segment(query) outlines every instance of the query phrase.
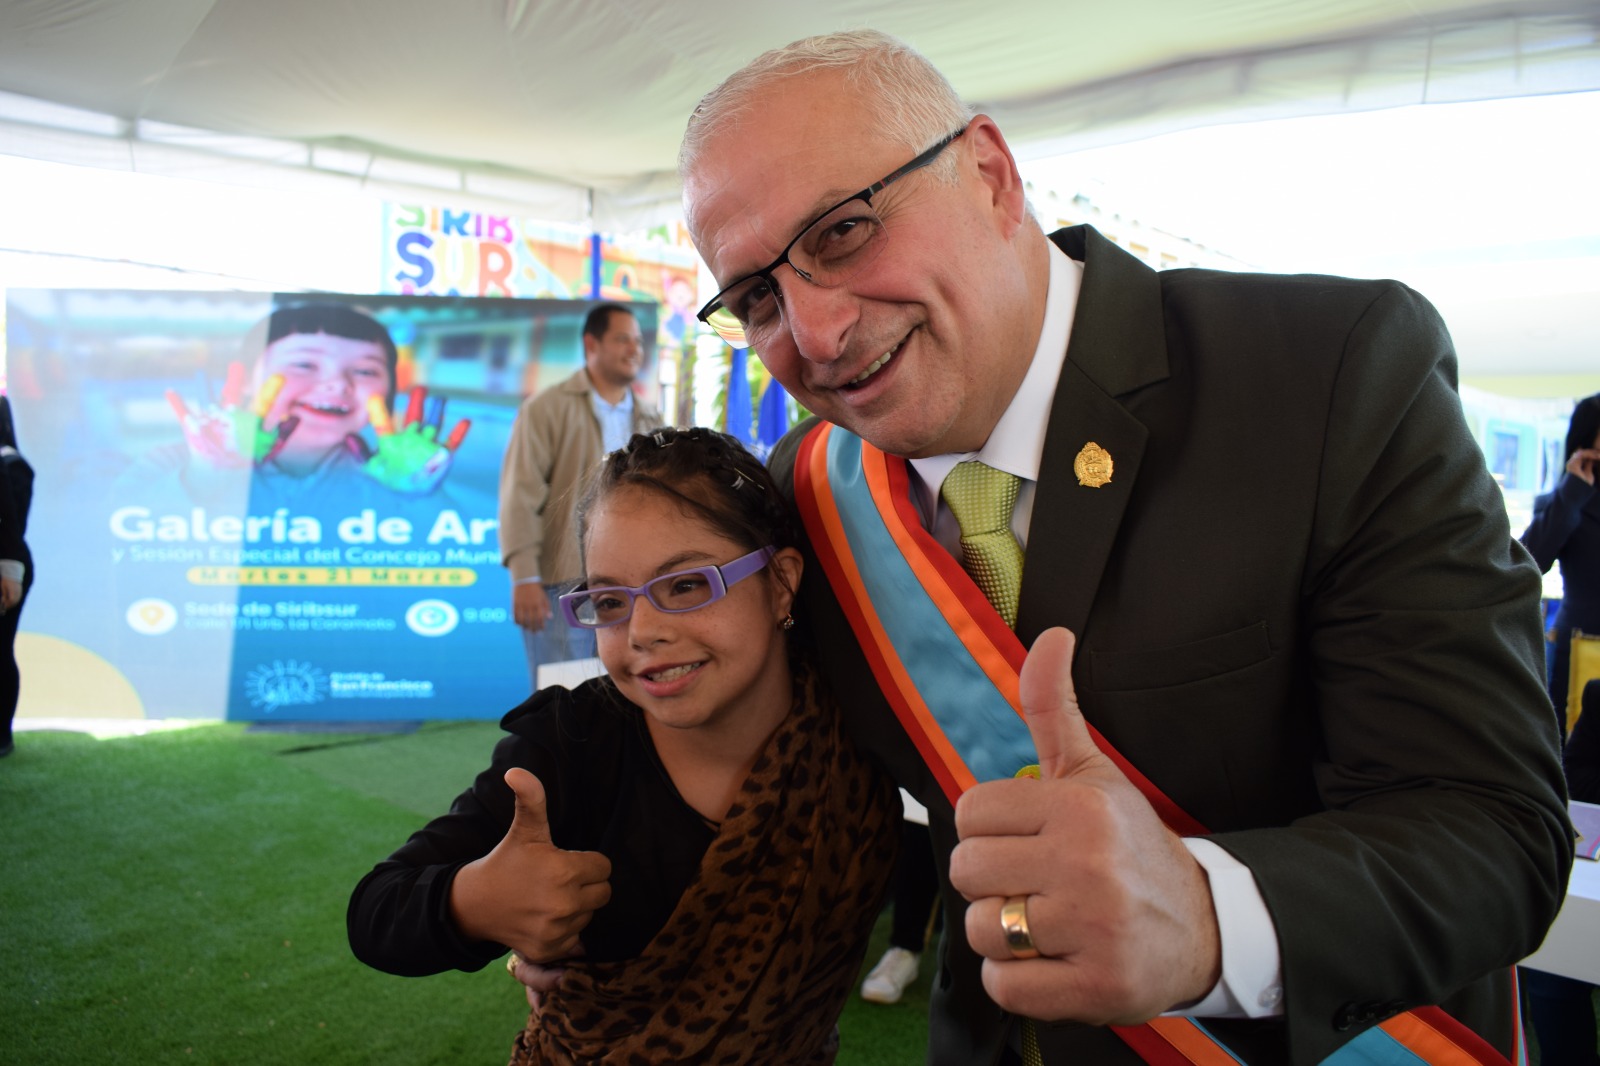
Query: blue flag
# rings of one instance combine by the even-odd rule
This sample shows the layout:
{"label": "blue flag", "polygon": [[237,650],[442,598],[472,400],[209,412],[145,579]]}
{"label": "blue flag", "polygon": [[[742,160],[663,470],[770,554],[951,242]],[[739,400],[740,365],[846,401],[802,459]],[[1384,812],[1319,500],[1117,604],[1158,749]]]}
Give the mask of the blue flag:
{"label": "blue flag", "polygon": [[752,400],[746,368],[747,364],[747,348],[731,348],[730,367],[727,391],[725,431],[747,445],[754,444],[752,420]]}
{"label": "blue flag", "polygon": [[764,459],[788,429],[789,416],[786,393],[775,377],[771,378],[762,395],[760,404],[758,430],[756,437],[756,452]]}

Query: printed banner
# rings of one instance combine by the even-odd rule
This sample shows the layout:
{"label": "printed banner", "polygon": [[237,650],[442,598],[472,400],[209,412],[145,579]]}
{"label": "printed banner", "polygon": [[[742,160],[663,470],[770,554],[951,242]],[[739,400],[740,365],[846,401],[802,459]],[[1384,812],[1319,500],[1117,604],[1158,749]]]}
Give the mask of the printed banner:
{"label": "printed banner", "polygon": [[[6,325],[11,395],[22,448],[38,473],[29,537],[39,575],[23,621],[28,654],[48,656],[50,686],[83,715],[334,721],[497,717],[526,697],[530,685],[497,538],[497,472],[521,398],[562,380],[581,366],[585,301],[243,293],[7,290]],[[642,382],[654,382],[655,306],[636,305],[648,347]]]}

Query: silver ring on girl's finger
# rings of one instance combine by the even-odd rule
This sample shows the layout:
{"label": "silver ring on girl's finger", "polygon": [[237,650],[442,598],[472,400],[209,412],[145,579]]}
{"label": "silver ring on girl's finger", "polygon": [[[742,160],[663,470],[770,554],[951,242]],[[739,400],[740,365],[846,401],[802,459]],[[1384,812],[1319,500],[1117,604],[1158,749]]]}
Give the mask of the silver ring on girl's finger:
{"label": "silver ring on girl's finger", "polygon": [[1041,954],[1034,943],[1028,921],[1027,910],[1027,896],[1015,896],[1007,899],[1002,906],[1000,913],[1000,920],[1006,943],[1014,958],[1019,960],[1037,958]]}

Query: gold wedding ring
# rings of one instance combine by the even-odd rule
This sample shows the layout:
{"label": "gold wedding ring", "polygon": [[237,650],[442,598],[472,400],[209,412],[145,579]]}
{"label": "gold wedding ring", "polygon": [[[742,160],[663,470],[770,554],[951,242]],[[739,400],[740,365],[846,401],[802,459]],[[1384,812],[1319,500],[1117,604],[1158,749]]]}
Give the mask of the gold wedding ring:
{"label": "gold wedding ring", "polygon": [[1030,932],[1027,915],[1027,896],[1015,896],[1007,899],[1001,909],[1000,918],[1007,945],[1014,958],[1019,960],[1037,958],[1041,954],[1035,944]]}
{"label": "gold wedding ring", "polygon": [[506,966],[506,970],[513,978],[517,978],[517,965],[520,960],[517,953],[513,952],[508,955]]}

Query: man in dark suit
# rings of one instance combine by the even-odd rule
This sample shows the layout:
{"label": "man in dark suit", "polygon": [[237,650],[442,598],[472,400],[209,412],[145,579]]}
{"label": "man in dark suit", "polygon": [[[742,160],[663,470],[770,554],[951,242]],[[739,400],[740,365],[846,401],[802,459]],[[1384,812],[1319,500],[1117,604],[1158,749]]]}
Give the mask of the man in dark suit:
{"label": "man in dark suit", "polygon": [[[1218,1040],[1246,1063],[1319,1063],[1357,1039],[1419,1043],[1413,1022],[1499,1060],[1514,1044],[1509,966],[1538,946],[1563,897],[1572,846],[1540,672],[1539,584],[1461,416],[1450,340],[1432,307],[1398,283],[1150,270],[1084,226],[1046,237],[1028,212],[1017,167],[995,122],[967,111],[939,73],[899,41],[866,31],[808,40],[759,58],[708,96],[691,120],[680,160],[690,232],[722,290],[700,316],[730,340],[746,340],[787,389],[834,428],[800,427],[774,452],[773,467],[796,494],[814,543],[801,610],[857,732],[929,810],[948,906],[930,1029],[930,1063],[1166,1061],[1149,1041]],[[947,503],[950,471],[973,459],[1014,476],[1010,528],[1025,551],[1018,596],[964,543],[970,532]],[[1025,713],[1044,780],[1014,780],[1016,719],[982,718],[955,664],[968,649],[990,672],[994,688]],[[852,528],[887,529],[911,516],[898,535],[856,540]],[[921,638],[941,626],[959,634],[954,651]],[[1084,720],[1127,762],[1114,764],[1089,739]]]}

